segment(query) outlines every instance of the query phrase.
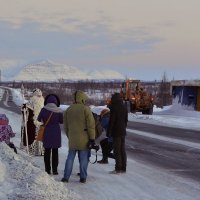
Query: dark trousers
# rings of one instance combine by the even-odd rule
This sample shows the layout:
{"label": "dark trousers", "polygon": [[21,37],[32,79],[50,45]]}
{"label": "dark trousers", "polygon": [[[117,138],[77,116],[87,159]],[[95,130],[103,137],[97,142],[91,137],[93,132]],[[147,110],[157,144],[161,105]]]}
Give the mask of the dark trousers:
{"label": "dark trousers", "polygon": [[125,149],[125,137],[113,137],[113,144],[115,159],[116,164],[115,165],[115,169],[116,171],[120,171],[121,170],[126,171],[127,159],[127,157]]}
{"label": "dark trousers", "polygon": [[58,162],[58,148],[45,148],[44,156],[45,170],[47,173],[51,173],[51,165],[52,167],[53,173],[57,172]]}
{"label": "dark trousers", "polygon": [[105,159],[105,161],[108,157],[113,158],[114,158],[114,156],[111,152],[113,149],[113,143],[112,142],[108,142],[108,138],[106,138],[102,140],[101,139],[100,144],[102,149],[103,159]]}

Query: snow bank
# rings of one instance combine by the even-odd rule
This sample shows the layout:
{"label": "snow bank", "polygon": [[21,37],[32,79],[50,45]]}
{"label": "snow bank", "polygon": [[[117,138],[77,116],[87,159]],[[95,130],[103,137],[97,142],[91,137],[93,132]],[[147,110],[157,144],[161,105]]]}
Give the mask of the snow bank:
{"label": "snow bank", "polygon": [[19,89],[8,88],[11,90],[12,94],[13,100],[17,106],[21,106],[22,104],[27,102],[23,97],[21,93],[21,90]]}
{"label": "snow bank", "polygon": [[175,102],[174,101],[174,105],[166,106],[162,109],[155,106],[154,107],[153,115],[144,115],[140,113],[129,113],[129,121],[133,121],[146,123],[159,125],[162,126],[166,126],[179,128],[183,128],[193,130],[199,130],[200,128],[199,122],[200,116],[200,112],[198,111],[191,110],[191,108],[186,106],[182,106],[182,105]]}
{"label": "snow bank", "polygon": [[70,190],[65,187],[67,186],[60,182],[56,182],[55,180],[32,163],[31,159],[28,155],[24,154],[18,150],[18,154],[15,154],[12,149],[11,149],[4,143],[0,143],[0,187],[3,189],[0,191],[0,195],[2,199],[16,200],[14,199],[20,200],[24,199],[25,200],[39,200],[43,199],[48,200],[75,200],[81,198],[76,194]]}

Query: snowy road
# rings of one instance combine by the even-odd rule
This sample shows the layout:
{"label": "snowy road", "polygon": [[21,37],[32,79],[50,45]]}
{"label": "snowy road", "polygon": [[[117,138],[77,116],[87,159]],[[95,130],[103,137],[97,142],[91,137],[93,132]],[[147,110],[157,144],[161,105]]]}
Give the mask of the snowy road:
{"label": "snowy road", "polygon": [[180,176],[190,178],[194,180],[200,181],[200,135],[198,131],[191,130],[185,129],[174,128],[148,124],[135,122],[129,122],[129,128],[133,128],[127,130],[127,148],[130,157],[148,165],[156,166],[162,168],[166,170],[170,173],[174,173]]}
{"label": "snowy road", "polygon": [[[167,170],[171,173],[175,173],[183,177],[187,177],[195,180],[200,181],[200,144],[200,136],[199,131],[192,130],[188,129],[175,128],[145,123],[137,122],[133,122],[129,121],[127,130],[128,132],[126,142],[127,140],[127,148],[129,157],[143,163],[147,165],[159,167],[163,169]],[[20,114],[19,106],[18,108],[13,102],[7,102],[9,98],[7,97],[11,95],[11,91],[6,89],[7,90],[2,90],[1,96],[0,107],[2,107]],[[5,106],[5,100],[9,107]]]}
{"label": "snowy road", "polygon": [[12,111],[19,114],[21,113],[20,108],[15,104],[16,103],[12,101],[13,97],[10,89],[2,89],[0,86],[0,107],[10,111]]}
{"label": "snowy road", "polygon": [[[184,164],[199,163],[199,151],[193,148],[198,146],[198,136],[190,131],[191,127],[200,130],[199,120],[200,118],[200,113],[182,111],[179,107],[176,113],[184,115],[177,118],[177,115],[168,115],[161,115],[155,114],[151,116],[129,114],[129,121],[134,121],[134,126],[128,131],[127,138],[128,154],[127,173],[118,175],[110,175],[109,171],[113,170],[115,164],[113,159],[109,159],[109,164],[105,165],[95,164],[90,164],[88,170],[87,184],[80,184],[76,173],[79,171],[78,158],[76,158],[72,175],[68,184],[62,184],[60,180],[63,176],[63,171],[67,154],[68,142],[64,132],[62,135],[62,146],[59,150],[59,157],[58,176],[48,176],[44,171],[44,162],[42,157],[30,157],[18,149],[18,155],[20,156],[15,158],[20,162],[13,161],[11,166],[10,161],[13,157],[13,155],[7,158],[3,152],[0,158],[1,159],[0,166],[0,199],[9,199],[4,197],[8,195],[14,198],[9,198],[14,200],[16,194],[24,196],[19,199],[31,199],[25,197],[33,195],[37,198],[33,199],[43,199],[38,191],[42,191],[44,195],[52,195],[52,197],[47,199],[54,199],[52,192],[61,196],[65,195],[69,189],[81,196],[81,199],[110,200],[134,200],[199,200],[200,191],[199,177],[197,173],[197,181],[194,177],[198,170],[194,171],[192,164],[189,168]],[[10,124],[17,135],[12,140],[19,149],[20,143],[21,119],[21,115],[12,112],[4,109],[0,108],[0,112],[6,114],[10,120]],[[158,127],[152,131],[150,123],[154,124],[156,123],[168,125],[167,129],[163,127],[160,131]],[[170,125],[178,127],[182,126],[186,127],[184,135],[180,130],[181,136],[178,136],[178,129],[168,129]],[[16,174],[16,169],[18,169],[18,175],[20,172],[23,181],[19,182],[12,174]],[[144,123],[140,130],[136,130],[136,121],[140,120]],[[26,186],[28,184],[37,186],[32,189]],[[32,162],[27,166],[23,164],[27,160]],[[48,190],[42,190],[44,182]],[[189,140],[186,136],[188,133],[193,139]],[[101,158],[101,150],[99,152],[98,160]],[[28,172],[20,169],[30,169]],[[7,190],[8,186],[10,186],[11,190]],[[56,199],[67,199],[69,198],[58,198]],[[39,173],[34,171],[39,169]],[[192,172],[192,176],[188,175]],[[14,93],[13,97],[17,96]],[[92,154],[92,159],[95,157]],[[14,98],[17,100],[21,98]],[[53,188],[57,190],[54,192]]]}

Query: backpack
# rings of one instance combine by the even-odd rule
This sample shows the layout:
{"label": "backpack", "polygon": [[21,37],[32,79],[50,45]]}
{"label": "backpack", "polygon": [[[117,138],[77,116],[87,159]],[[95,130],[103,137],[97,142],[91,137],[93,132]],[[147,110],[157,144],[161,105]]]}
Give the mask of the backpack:
{"label": "backpack", "polygon": [[102,127],[100,122],[99,119],[98,115],[94,113],[93,114],[95,122],[95,139],[96,139],[101,136],[101,135],[103,131],[103,127]]}

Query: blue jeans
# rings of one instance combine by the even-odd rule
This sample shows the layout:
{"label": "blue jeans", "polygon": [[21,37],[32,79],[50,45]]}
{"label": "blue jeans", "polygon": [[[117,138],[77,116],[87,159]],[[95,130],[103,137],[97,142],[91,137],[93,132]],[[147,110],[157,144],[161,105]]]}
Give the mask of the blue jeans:
{"label": "blue jeans", "polygon": [[87,170],[89,161],[89,157],[90,151],[88,150],[69,150],[67,159],[65,165],[64,174],[64,178],[69,179],[72,172],[74,160],[76,155],[76,152],[78,152],[79,165],[80,169],[80,178],[85,179],[87,178]]}

